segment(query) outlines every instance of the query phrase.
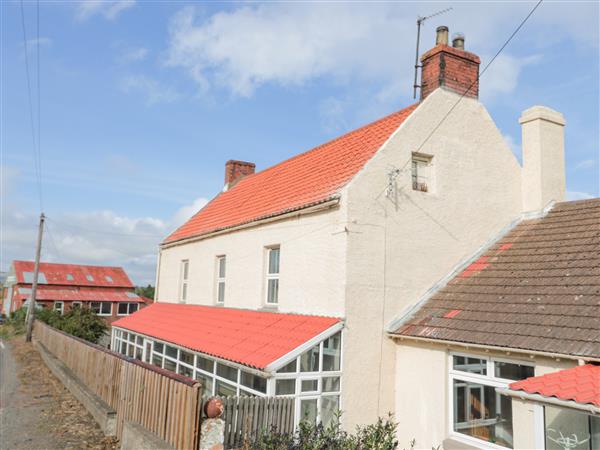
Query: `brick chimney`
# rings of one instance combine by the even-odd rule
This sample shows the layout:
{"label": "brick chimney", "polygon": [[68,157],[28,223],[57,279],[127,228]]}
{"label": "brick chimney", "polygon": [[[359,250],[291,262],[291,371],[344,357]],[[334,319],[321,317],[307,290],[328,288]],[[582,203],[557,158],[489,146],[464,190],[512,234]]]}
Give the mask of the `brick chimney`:
{"label": "brick chimney", "polygon": [[466,97],[478,98],[480,57],[464,50],[465,35],[457,34],[453,37],[452,46],[448,46],[448,27],[441,26],[436,29],[436,46],[421,56],[422,67],[421,74],[421,100],[425,99],[431,92],[440,87],[454,91],[462,95],[473,84]]}
{"label": "brick chimney", "polygon": [[254,163],[235,160],[228,160],[225,165],[225,190],[231,187],[237,182],[244,177],[255,173],[255,165]]}

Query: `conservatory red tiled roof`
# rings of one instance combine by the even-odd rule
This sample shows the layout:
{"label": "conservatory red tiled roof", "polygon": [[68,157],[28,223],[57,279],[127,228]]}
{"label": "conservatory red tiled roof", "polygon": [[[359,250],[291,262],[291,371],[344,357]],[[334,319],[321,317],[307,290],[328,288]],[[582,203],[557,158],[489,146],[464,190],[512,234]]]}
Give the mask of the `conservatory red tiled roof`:
{"label": "conservatory red tiled roof", "polygon": [[[99,301],[122,302],[141,302],[148,303],[153,301],[140,296],[133,292],[122,289],[98,288],[70,288],[66,287],[58,289],[43,285],[38,285],[36,296],[36,301]],[[18,293],[13,297],[17,300],[27,300],[31,295],[31,288],[18,287]]]}
{"label": "conservatory red tiled roof", "polygon": [[[120,287],[133,288],[133,284],[125,272],[122,267],[114,267],[82,265],[51,263],[40,262],[38,284],[59,285],[82,286]],[[31,284],[33,279],[34,261],[14,261],[13,264],[18,284]]]}
{"label": "conservatory red tiled roof", "polygon": [[581,366],[523,380],[510,384],[509,388],[514,391],[522,391],[532,394],[537,394],[547,397],[554,397],[561,400],[572,401],[582,404],[591,404],[600,407],[600,366],[588,364]]}
{"label": "conservatory red tiled roof", "polygon": [[341,188],[354,176],[416,108],[417,103],[344,135],[260,172],[245,177],[228,190],[219,194],[195,215],[165,239],[164,244],[229,228],[323,203],[336,198]]}
{"label": "conservatory red tiled roof", "polygon": [[342,321],[338,318],[235,309],[219,307],[163,303],[156,303],[113,323],[113,327],[117,327],[138,333],[206,354],[256,368],[262,369]]}

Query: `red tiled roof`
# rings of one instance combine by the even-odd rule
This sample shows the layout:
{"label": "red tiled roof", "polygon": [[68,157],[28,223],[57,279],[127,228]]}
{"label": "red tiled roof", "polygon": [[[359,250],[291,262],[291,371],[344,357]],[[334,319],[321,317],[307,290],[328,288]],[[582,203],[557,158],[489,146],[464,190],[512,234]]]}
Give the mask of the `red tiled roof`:
{"label": "red tiled roof", "polygon": [[113,326],[136,332],[203,353],[253,367],[262,369],[328,329],[342,321],[337,318],[266,312],[207,306],[160,303],[155,303],[137,312],[114,322]]}
{"label": "red tiled roof", "polygon": [[398,335],[563,354],[587,357],[600,358],[600,198],[557,203],[545,217],[523,221],[493,245],[480,257],[433,295],[394,332]]}
{"label": "red tiled roof", "polygon": [[516,391],[524,391],[531,394],[538,394],[547,397],[554,397],[561,400],[572,401],[582,404],[591,404],[600,407],[600,366],[588,364],[570,369],[563,370],[541,376],[533,377],[510,384],[509,389]]}
{"label": "red tiled roof", "polygon": [[[134,288],[133,284],[123,269],[119,267],[94,266],[52,263],[45,263],[41,262],[39,270],[40,274],[38,283],[52,285],[90,286],[113,287],[121,287]],[[18,284],[31,284],[34,267],[34,261],[14,261],[13,264]],[[71,274],[74,279],[71,280],[66,277]],[[91,280],[86,277],[91,275]]]}
{"label": "red tiled roof", "polygon": [[[123,302],[142,302],[147,303],[152,300],[140,296],[131,291],[123,289],[97,288],[66,288],[54,289],[49,286],[39,285],[36,294],[36,300],[41,301],[100,301]],[[27,300],[31,295],[31,288],[18,287],[18,292],[14,298],[18,300]]]}
{"label": "red tiled roof", "polygon": [[165,243],[201,235],[312,206],[335,198],[341,188],[354,176],[416,108],[417,103],[368,125],[350,132],[338,138],[262,171],[244,178],[227,191],[221,193],[184,224],[165,239]]}

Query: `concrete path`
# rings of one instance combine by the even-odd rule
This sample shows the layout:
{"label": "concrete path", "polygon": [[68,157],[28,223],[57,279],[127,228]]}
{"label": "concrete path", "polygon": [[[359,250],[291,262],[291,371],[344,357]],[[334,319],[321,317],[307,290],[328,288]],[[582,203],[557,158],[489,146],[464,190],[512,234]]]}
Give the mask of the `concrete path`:
{"label": "concrete path", "polygon": [[0,449],[5,450],[30,450],[63,448],[52,435],[52,422],[44,417],[44,413],[50,408],[54,399],[47,393],[24,388],[17,375],[17,365],[11,350],[10,342],[0,340]]}

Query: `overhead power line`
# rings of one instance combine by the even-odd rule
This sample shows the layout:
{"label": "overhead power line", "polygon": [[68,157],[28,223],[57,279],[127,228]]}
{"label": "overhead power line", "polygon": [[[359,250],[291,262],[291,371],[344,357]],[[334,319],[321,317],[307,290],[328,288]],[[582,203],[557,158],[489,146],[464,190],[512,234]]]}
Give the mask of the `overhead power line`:
{"label": "overhead power line", "polygon": [[437,124],[417,149],[416,152],[419,152],[425,144],[437,130],[447,118],[479,80],[516,35],[541,4],[544,0],[539,0],[536,4],[508,38],[488,63],[484,67],[481,71],[478,78],[474,80]]}
{"label": "overhead power line", "polygon": [[[41,180],[41,168],[38,141],[36,138],[36,133],[33,107],[30,70],[29,61],[29,50],[25,20],[24,4],[23,0],[21,0],[20,3],[21,21],[23,37],[24,55],[26,74],[26,78],[28,97],[28,101],[33,148],[34,160],[34,164],[40,208],[43,212],[43,198]],[[39,88],[40,84],[39,79],[39,5],[38,7],[38,63],[38,97],[39,95]],[[38,99],[38,112],[40,108],[39,105],[39,96]],[[38,117],[38,126],[40,122],[39,114]]]}

